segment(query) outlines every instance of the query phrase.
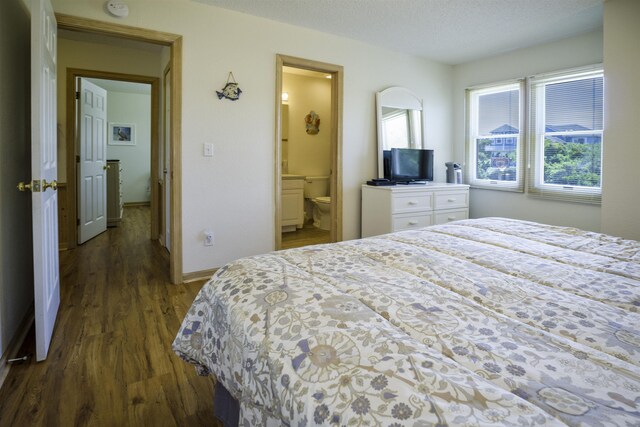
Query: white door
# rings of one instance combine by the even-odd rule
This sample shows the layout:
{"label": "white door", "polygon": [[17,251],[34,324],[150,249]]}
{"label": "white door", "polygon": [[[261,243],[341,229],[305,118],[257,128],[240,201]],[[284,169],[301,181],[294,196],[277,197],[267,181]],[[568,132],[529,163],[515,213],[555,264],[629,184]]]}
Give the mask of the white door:
{"label": "white door", "polygon": [[32,143],[32,207],[33,225],[35,324],[36,338],[36,354],[38,362],[46,359],[60,302],[60,288],[58,246],[58,213],[56,185],[57,174],[56,75],[57,26],[52,6],[49,0],[32,0],[31,16],[31,121]]}
{"label": "white door", "polygon": [[78,181],[78,213],[79,217],[78,234],[78,244],[81,244],[105,231],[107,226],[107,181],[106,177],[107,167],[106,159],[107,155],[106,146],[107,131],[106,126],[107,91],[85,79],[79,78],[77,82],[78,104],[77,136],[79,134],[79,146]]}

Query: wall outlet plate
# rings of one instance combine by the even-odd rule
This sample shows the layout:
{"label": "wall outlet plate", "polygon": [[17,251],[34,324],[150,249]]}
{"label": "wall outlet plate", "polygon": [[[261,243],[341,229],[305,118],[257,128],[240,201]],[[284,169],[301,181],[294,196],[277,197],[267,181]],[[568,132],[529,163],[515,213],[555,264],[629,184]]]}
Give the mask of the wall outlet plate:
{"label": "wall outlet plate", "polygon": [[214,240],[214,236],[212,231],[204,231],[204,245],[207,246],[213,246]]}

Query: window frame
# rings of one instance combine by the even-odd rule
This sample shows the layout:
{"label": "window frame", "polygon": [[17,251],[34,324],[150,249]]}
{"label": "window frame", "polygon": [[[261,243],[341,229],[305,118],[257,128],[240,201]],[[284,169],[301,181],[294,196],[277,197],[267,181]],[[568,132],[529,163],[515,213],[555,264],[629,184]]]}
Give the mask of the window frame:
{"label": "window frame", "polygon": [[[603,101],[605,88],[604,73],[602,63],[590,66],[550,73],[537,75],[527,79],[527,92],[530,98],[528,114],[529,127],[528,132],[529,158],[527,191],[530,195],[548,199],[595,204],[601,204],[603,175],[601,166],[600,173],[600,187],[576,186],[544,183],[544,145],[546,136],[555,132],[546,132],[545,113],[545,85],[574,81],[599,77],[603,79]],[[601,129],[581,131],[560,132],[564,135],[572,133],[576,135],[600,135],[600,147],[601,165],[604,151],[604,122]],[[606,107],[603,102],[603,114]]]}
{"label": "window frame", "polygon": [[[477,188],[519,192],[524,192],[526,151],[525,130],[525,116],[526,87],[524,79],[519,79],[500,82],[493,84],[471,87],[466,90],[466,107],[467,112],[466,123],[466,165],[465,172],[467,176],[467,181],[472,188]],[[489,136],[479,134],[479,96],[508,91],[517,89],[519,94],[518,117],[518,128],[516,154],[516,181],[506,181],[490,179],[477,179],[477,139]],[[500,138],[511,137],[516,134],[499,135]]]}
{"label": "window frame", "polygon": [[[606,86],[603,63],[578,68],[566,69],[550,73],[539,74],[526,78],[470,87],[466,89],[466,101],[465,136],[466,160],[465,171],[470,188],[476,188],[506,191],[525,192],[532,196],[546,199],[595,204],[601,204],[603,176],[602,162],[605,149],[604,120],[600,130],[572,131],[562,131],[562,135],[571,134],[598,135],[600,139],[600,187],[574,186],[544,183],[544,136],[553,132],[544,132],[544,120],[536,122],[540,117],[544,118],[544,103],[537,102],[540,97],[534,92],[541,83],[550,84],[599,77],[603,78],[603,117],[605,113],[606,105],[604,101]],[[516,84],[520,84],[520,122],[519,145],[517,152],[517,172],[516,181],[497,181],[475,178],[477,163],[478,112],[477,100],[480,95],[499,92]],[[543,129],[542,136],[537,126]]]}

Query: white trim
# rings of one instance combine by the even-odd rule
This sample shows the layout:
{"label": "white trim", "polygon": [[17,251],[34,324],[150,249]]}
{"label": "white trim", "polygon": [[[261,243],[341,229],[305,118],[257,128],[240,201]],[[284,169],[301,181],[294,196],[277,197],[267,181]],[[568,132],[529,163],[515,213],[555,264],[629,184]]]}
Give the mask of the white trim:
{"label": "white trim", "polygon": [[[474,188],[480,188],[522,192],[524,188],[524,168],[523,164],[525,160],[524,149],[525,144],[524,135],[524,81],[520,79],[489,85],[475,86],[467,89],[467,106],[466,139],[467,152],[466,161],[466,170],[467,182]],[[478,134],[478,104],[480,96],[496,93],[511,91],[517,89],[519,93],[519,132],[515,134],[488,135]],[[477,149],[477,139],[507,138],[505,137],[517,137],[516,152],[516,176],[514,181],[506,181],[491,179],[476,179]]]}
{"label": "white trim", "polygon": [[530,81],[539,80],[544,80],[551,83],[556,83],[564,81],[577,80],[584,78],[589,78],[588,75],[599,74],[603,73],[604,67],[602,63],[595,64],[567,69],[552,72],[537,74],[529,77],[526,79]]}
{"label": "white trim", "polygon": [[602,170],[600,170],[600,186],[596,187],[544,183],[544,144],[547,136],[566,135],[599,135],[601,139],[601,157],[604,141],[603,129],[589,130],[546,132],[545,107],[545,89],[547,85],[604,77],[604,71],[601,64],[578,68],[557,72],[538,75],[529,78],[527,82],[527,91],[531,96],[528,108],[528,119],[531,125],[528,129],[529,149],[529,173],[527,191],[533,196],[566,201],[599,204],[601,203],[602,181]]}

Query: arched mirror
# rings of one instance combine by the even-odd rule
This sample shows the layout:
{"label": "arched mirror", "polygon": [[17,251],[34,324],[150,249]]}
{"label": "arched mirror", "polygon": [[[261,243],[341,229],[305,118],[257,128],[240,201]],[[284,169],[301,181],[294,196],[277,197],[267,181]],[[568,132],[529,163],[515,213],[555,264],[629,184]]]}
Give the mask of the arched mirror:
{"label": "arched mirror", "polygon": [[376,93],[377,128],[378,140],[378,177],[385,177],[385,153],[394,148],[424,148],[423,125],[423,111],[422,100],[409,90],[402,87],[391,87]]}

